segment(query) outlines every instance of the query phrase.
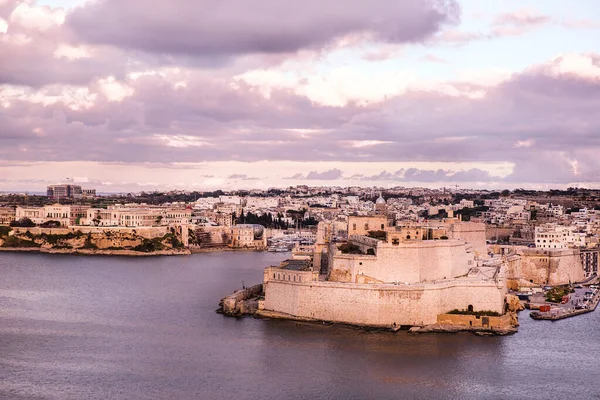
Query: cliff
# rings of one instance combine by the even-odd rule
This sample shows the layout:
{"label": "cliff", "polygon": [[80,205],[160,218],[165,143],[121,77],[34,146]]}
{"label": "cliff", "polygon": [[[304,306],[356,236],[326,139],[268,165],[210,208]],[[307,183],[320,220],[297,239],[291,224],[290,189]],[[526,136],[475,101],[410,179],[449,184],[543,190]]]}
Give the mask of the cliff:
{"label": "cliff", "polygon": [[179,234],[174,230],[168,231],[161,236],[153,237],[142,236],[134,230],[100,230],[84,233],[79,230],[65,230],[34,228],[30,230],[22,228],[14,229],[6,227],[0,227],[0,250],[7,251],[33,251],[51,253],[101,254],[106,255],[159,255],[190,254],[189,250],[184,247]]}

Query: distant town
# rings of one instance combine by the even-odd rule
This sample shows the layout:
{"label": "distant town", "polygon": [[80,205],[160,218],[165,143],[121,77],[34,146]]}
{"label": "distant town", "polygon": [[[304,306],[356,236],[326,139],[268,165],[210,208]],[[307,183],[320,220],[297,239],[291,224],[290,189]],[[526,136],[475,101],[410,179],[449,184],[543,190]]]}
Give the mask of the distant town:
{"label": "distant town", "polygon": [[313,229],[321,221],[332,221],[340,232],[345,231],[349,215],[368,216],[384,205],[386,216],[395,221],[422,222],[456,217],[462,220],[485,223],[487,242],[523,245],[533,247],[558,249],[569,248],[592,249],[599,247],[600,219],[600,190],[577,189],[537,191],[519,189],[498,191],[451,188],[435,189],[416,188],[312,187],[301,185],[283,189],[192,192],[188,191],[147,192],[97,196],[96,190],[73,184],[48,185],[46,196],[19,194],[0,194],[0,225],[62,227],[77,226],[126,227],[147,227],[186,224],[199,233],[214,227],[223,227],[228,239],[217,243],[201,244],[249,247],[257,243],[235,242],[233,232],[235,225],[258,224],[267,229]]}

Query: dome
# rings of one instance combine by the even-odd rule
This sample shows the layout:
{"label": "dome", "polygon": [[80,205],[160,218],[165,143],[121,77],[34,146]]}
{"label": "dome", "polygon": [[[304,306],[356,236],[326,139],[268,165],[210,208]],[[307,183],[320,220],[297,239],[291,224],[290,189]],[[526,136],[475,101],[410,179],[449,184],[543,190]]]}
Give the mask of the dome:
{"label": "dome", "polygon": [[386,202],[384,198],[380,195],[380,197],[376,200],[376,204],[386,204]]}

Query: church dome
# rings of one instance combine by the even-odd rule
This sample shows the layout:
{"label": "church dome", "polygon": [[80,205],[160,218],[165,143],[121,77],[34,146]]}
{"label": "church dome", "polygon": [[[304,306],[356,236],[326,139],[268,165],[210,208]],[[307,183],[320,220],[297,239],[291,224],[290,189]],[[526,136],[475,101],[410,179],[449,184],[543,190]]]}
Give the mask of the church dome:
{"label": "church dome", "polygon": [[380,195],[380,197],[376,200],[376,204],[386,204],[386,202],[384,198]]}

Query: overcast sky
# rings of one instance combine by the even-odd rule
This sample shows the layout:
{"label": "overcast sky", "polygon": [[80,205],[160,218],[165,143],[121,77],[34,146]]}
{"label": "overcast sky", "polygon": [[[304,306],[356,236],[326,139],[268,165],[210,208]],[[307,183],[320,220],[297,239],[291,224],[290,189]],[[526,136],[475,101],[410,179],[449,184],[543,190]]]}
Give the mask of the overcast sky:
{"label": "overcast sky", "polygon": [[263,188],[301,184],[316,185],[406,186],[494,188],[515,187],[556,188],[571,186],[600,187],[600,2],[592,0],[305,0],[299,3],[282,0],[95,0],[0,0],[0,191],[36,191],[69,178],[104,192],[167,189]]}

